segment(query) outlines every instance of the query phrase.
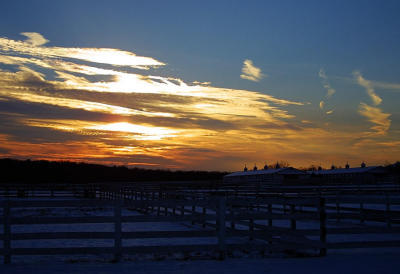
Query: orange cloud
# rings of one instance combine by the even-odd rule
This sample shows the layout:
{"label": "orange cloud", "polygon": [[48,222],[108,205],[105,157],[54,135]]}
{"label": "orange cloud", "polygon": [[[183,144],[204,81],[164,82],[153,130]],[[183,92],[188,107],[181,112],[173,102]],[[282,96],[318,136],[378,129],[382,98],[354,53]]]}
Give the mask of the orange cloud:
{"label": "orange cloud", "polygon": [[[27,41],[17,41],[0,37],[0,63],[11,69],[0,70],[0,104],[2,108],[0,115],[0,155],[6,157],[49,159],[62,159],[119,164],[139,164],[143,166],[196,169],[222,169],[231,170],[241,168],[245,162],[258,163],[266,161],[289,160],[293,166],[324,163],[331,164],[333,160],[348,159],[359,163],[361,155],[373,150],[365,139],[378,138],[380,143],[390,142],[385,137],[390,127],[389,115],[378,108],[361,103],[358,112],[373,123],[372,132],[365,134],[361,125],[352,125],[351,129],[343,129],[340,125],[332,124],[328,127],[322,125],[311,116],[305,118],[304,113],[311,110],[310,105],[288,98],[279,98],[262,92],[213,86],[205,81],[188,83],[179,78],[159,76],[155,69],[144,75],[143,70],[166,64],[151,57],[139,56],[131,52],[114,49],[46,47],[45,38],[30,33]],[[248,61],[242,74],[255,79],[262,79],[263,73]],[[389,152],[387,157],[398,157],[393,153]],[[327,98],[334,93],[327,91]],[[320,107],[325,109],[325,105],[321,102]],[[142,69],[133,71],[131,67]]]}

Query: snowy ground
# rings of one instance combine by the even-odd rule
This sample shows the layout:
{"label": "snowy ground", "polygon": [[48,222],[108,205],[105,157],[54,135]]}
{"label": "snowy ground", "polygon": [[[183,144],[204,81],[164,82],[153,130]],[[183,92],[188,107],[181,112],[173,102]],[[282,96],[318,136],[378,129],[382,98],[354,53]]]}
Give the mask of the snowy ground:
{"label": "snowy ground", "polygon": [[[222,273],[335,273],[400,273],[400,248],[369,249],[329,250],[327,257],[301,258],[291,258],[281,254],[268,255],[264,256],[257,253],[234,252],[224,261],[217,261],[217,254],[206,254],[200,253],[164,255],[148,254],[124,256],[121,263],[111,263],[113,259],[112,255],[40,256],[13,256],[11,265],[0,264],[0,273],[112,273],[116,272],[125,273]],[[12,216],[24,217],[45,216],[112,216],[114,211],[110,208],[34,208],[30,209],[12,208]],[[65,231],[74,232],[94,231],[113,232],[113,224],[59,224],[55,225],[12,225],[12,233],[31,232],[58,232]],[[113,246],[113,240],[89,239],[87,240],[35,240],[13,241],[11,247],[67,247],[90,246]],[[122,231],[157,231],[202,230],[199,225],[191,225],[187,223],[150,222],[148,223],[127,223],[122,226]],[[141,245],[182,244],[201,244],[216,243],[216,238],[168,239],[159,239],[135,239],[122,241],[124,246]],[[317,228],[319,223],[298,222],[298,228]],[[399,239],[400,235],[378,235],[376,240],[391,239]],[[140,214],[135,211],[124,209],[122,215],[135,215]],[[339,223],[333,222],[327,226],[336,227],[349,225],[344,222]],[[287,221],[274,221],[274,225],[290,226]],[[347,235],[337,235],[331,239],[340,240],[342,236],[344,241],[349,240]],[[365,235],[353,235],[351,240],[362,240]]]}
{"label": "snowy ground", "polygon": [[193,274],[197,273],[218,274],[224,273],[235,274],[251,273],[288,274],[294,273],[305,274],[323,273],[324,274],[352,274],[356,273],[369,274],[391,274],[400,273],[400,254],[369,254],[347,255],[333,255],[321,258],[277,258],[255,259],[251,258],[229,259],[224,261],[210,260],[181,261],[175,260],[126,262],[116,263],[95,263],[91,262],[85,263],[38,263],[22,264],[0,265],[0,273],[14,274],[19,273],[39,273],[43,274],[58,273],[75,273],[86,274],[91,273],[95,274],[112,273],[126,274],[131,273],[148,273],[146,274],[171,273],[178,274],[182,273]]}

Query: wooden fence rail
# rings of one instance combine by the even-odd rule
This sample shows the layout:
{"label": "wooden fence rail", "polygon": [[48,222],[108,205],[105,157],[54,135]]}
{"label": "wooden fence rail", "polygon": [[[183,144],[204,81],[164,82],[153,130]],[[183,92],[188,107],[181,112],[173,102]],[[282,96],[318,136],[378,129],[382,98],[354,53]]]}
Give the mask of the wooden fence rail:
{"label": "wooden fence rail", "polygon": [[[318,187],[304,187],[270,188],[272,192],[248,191],[251,189],[244,187],[238,191],[184,191],[183,198],[207,199],[210,195],[223,194],[228,198],[226,207],[230,211],[226,213],[225,220],[230,222],[230,228],[235,229],[236,224],[247,227],[248,231],[254,235],[254,229],[260,229],[271,236],[290,236],[292,241],[311,236],[319,236],[319,242],[312,245],[318,247],[321,255],[325,255],[328,249],[351,248],[400,247],[396,239],[400,239],[399,229],[400,221],[400,195],[398,186],[365,186]],[[340,242],[336,236],[347,235],[350,239],[356,235],[368,235],[366,234],[384,235],[393,234],[395,239],[377,241],[370,238],[362,241],[350,242]],[[297,228],[297,222],[314,221],[319,223],[318,229],[311,229]],[[289,220],[291,225],[287,228],[277,227],[274,223],[281,220]],[[141,195],[136,195],[133,199],[140,200],[152,197],[141,190]],[[113,200],[124,196],[118,193],[110,196]],[[258,220],[268,220],[266,225],[254,222]],[[211,223],[203,222],[203,226],[217,227]],[[158,197],[168,197],[169,193],[164,193]],[[310,247],[310,242],[307,238],[304,243]],[[379,209],[366,208],[369,206],[378,206]],[[363,225],[355,225],[354,221]],[[239,221],[235,218],[245,219]],[[336,227],[339,223],[341,227]],[[386,223],[386,227],[381,225]]]}
{"label": "wooden fence rail", "polygon": [[[231,198],[223,196],[216,196],[199,199],[180,197],[162,197],[156,200],[157,195],[148,194],[129,196],[137,199],[130,199],[122,194],[112,196],[112,200],[89,199],[69,200],[20,200],[16,199],[0,201],[0,208],[3,216],[0,220],[3,230],[0,239],[3,243],[0,253],[4,258],[4,263],[10,263],[12,256],[19,255],[84,254],[112,254],[117,262],[124,254],[145,253],[203,251],[211,251],[219,253],[221,259],[234,248],[275,252],[287,250],[318,252],[322,256],[326,255],[329,249],[348,248],[400,247],[400,211],[397,207],[400,203],[400,197],[349,197],[293,197]],[[109,208],[113,213],[106,216],[47,216],[23,217],[14,214],[15,210],[50,208]],[[113,240],[113,246],[56,248],[50,247],[13,247],[13,241],[42,240],[51,240],[65,241],[71,239],[87,240],[92,239],[104,239]],[[97,231],[73,232],[68,231],[52,232],[29,232],[29,225],[86,224],[112,224],[112,231],[104,232]],[[142,222],[160,223],[167,222],[191,223],[194,230],[172,231],[127,231],[122,229],[125,224]],[[195,244],[181,245],[177,244],[128,246],[123,241],[137,239],[151,239],[153,238],[209,238],[204,244]],[[398,235],[398,239],[378,241],[374,240],[337,242],[331,236],[340,235],[365,235],[370,234]],[[136,215],[124,215],[127,209],[138,210],[146,214]],[[28,231],[17,233],[11,228],[24,225]],[[345,220],[358,221],[358,225],[345,222]],[[354,206],[362,203],[362,211]],[[375,205],[374,209],[368,210],[368,205]],[[288,222],[283,226],[281,222]]]}
{"label": "wooden fence rail", "polygon": [[[220,253],[220,258],[224,257],[227,251],[235,247],[246,248],[250,247],[256,250],[280,250],[291,245],[282,246],[262,243],[243,243],[227,242],[231,237],[266,238],[272,240],[272,234],[253,225],[252,229],[230,229],[227,225],[230,221],[239,222],[245,220],[253,222],[270,218],[279,219],[298,219],[302,216],[288,214],[284,215],[249,211],[247,215],[243,212],[234,215],[228,214],[227,206],[232,206],[232,201],[227,201],[225,197],[217,197],[208,201],[200,200],[158,200],[136,201],[68,200],[48,200],[30,201],[16,200],[0,201],[0,206],[4,212],[0,222],[3,226],[3,232],[0,236],[3,242],[3,247],[0,252],[4,257],[4,263],[10,263],[13,255],[74,254],[84,253],[89,254],[109,253],[114,254],[115,260],[119,260],[123,254],[166,251],[177,252],[188,251],[215,251]],[[45,216],[27,217],[13,216],[12,209],[45,208],[58,208],[74,207],[78,208],[89,207],[110,207],[114,210],[112,216]],[[60,224],[87,224],[90,223],[113,223],[113,232],[70,232],[66,231],[60,232],[39,233],[29,232],[18,233],[12,232],[12,226],[22,225],[45,224],[49,225]],[[51,248],[47,247],[39,248],[18,248],[12,247],[12,241],[41,240],[47,239],[63,240],[70,239],[114,239],[114,247],[85,247]],[[122,231],[122,224],[138,222],[190,222],[214,224],[214,230],[205,229],[192,231]],[[186,246],[177,245],[155,246],[123,246],[123,240],[132,239],[161,238],[193,238],[206,237],[216,239],[216,244],[190,245]],[[140,215],[122,215],[122,208],[141,208],[145,206],[172,208],[176,211],[169,210],[167,216],[158,216],[154,214]],[[199,212],[186,209],[190,208],[205,208],[209,210]],[[178,211],[185,209],[183,214]]]}

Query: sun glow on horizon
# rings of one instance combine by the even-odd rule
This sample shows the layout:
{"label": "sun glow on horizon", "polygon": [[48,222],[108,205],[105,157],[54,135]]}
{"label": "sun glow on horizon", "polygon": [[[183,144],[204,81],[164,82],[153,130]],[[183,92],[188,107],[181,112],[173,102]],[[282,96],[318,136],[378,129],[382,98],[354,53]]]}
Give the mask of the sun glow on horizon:
{"label": "sun glow on horizon", "polygon": [[[156,69],[168,65],[152,57],[140,56],[133,52],[109,48],[52,47],[47,44],[48,40],[38,33],[24,33],[30,39],[22,41],[0,37],[0,108],[0,156],[51,159],[101,160],[108,163],[129,164],[181,168],[223,169],[230,170],[241,167],[243,163],[250,161],[288,160],[293,165],[305,165],[309,162],[330,164],[339,161],[359,162],[364,158],[372,158],[375,162],[395,159],[400,152],[398,128],[395,123],[397,116],[384,108],[386,99],[377,88],[377,82],[357,71],[353,73],[351,84],[364,88],[370,102],[350,101],[353,106],[351,119],[361,118],[349,127],[337,119],[341,109],[326,99],[340,97],[340,89],[333,89],[335,78],[321,69],[319,75],[324,88],[328,92],[323,99],[303,97],[299,94],[283,95],[291,98],[280,98],[281,94],[268,85],[268,81],[277,79],[272,70],[265,74],[248,60],[242,79],[261,83],[257,86],[221,86],[214,86],[209,82],[189,81],[174,75]],[[328,122],[315,116],[315,110],[323,111]],[[400,84],[388,83],[392,89]]]}
{"label": "sun glow on horizon", "polygon": [[114,123],[99,125],[88,127],[86,129],[98,130],[102,131],[106,131],[123,132],[135,134],[135,139],[144,140],[160,140],[169,137],[174,137],[180,131],[167,128],[150,126],[139,125],[126,122],[118,122]]}

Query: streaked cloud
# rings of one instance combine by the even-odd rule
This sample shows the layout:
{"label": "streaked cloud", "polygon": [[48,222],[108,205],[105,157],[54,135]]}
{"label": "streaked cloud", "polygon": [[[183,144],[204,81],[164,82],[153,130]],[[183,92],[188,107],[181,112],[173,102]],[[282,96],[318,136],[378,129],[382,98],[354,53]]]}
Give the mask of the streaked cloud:
{"label": "streaked cloud", "polygon": [[392,149],[396,149],[399,150],[400,146],[400,141],[396,140],[392,141],[388,141],[377,143],[381,146],[387,147]]}
{"label": "streaked cloud", "polygon": [[370,128],[375,132],[372,133],[379,135],[385,135],[389,129],[391,124],[391,120],[389,118],[392,114],[384,113],[380,108],[368,105],[364,103],[360,103],[358,111],[360,115],[361,115],[367,118],[371,123],[376,124]]}
{"label": "streaked cloud", "polygon": [[373,83],[369,80],[365,79],[359,71],[354,71],[353,75],[355,79],[360,86],[364,87],[374,106],[369,105],[364,103],[360,103],[358,110],[359,114],[367,118],[367,120],[374,124],[376,124],[370,128],[374,131],[372,134],[382,135],[386,135],[389,129],[392,121],[388,118],[392,115],[388,113],[384,113],[382,109],[378,107],[376,107],[382,103],[382,98],[376,94]]}
{"label": "streaked cloud", "polygon": [[[38,40],[38,36],[29,36],[37,42],[17,41],[0,37],[0,63],[8,65],[7,69],[0,70],[0,101],[6,112],[0,113],[0,120],[5,121],[0,128],[7,141],[0,148],[11,156],[56,159],[63,156],[62,143],[76,148],[76,139],[89,146],[86,157],[91,159],[114,162],[168,167],[175,168],[193,167],[204,160],[204,168],[210,168],[210,157],[217,158],[226,153],[236,154],[234,147],[270,136],[282,135],[283,131],[292,132],[301,131],[304,124],[296,120],[296,116],[289,111],[288,107],[302,107],[304,103],[286,99],[279,98],[260,92],[211,86],[209,82],[194,82],[190,84],[178,78],[144,74],[125,68],[130,67],[142,69],[155,68],[165,64],[155,59],[116,49],[75,48],[47,47]],[[24,151],[30,142],[52,146],[52,150],[43,150],[41,145],[32,145],[31,149]],[[82,160],[84,153],[83,149],[80,154],[70,154],[68,159]],[[262,78],[262,73],[249,67],[249,71],[258,79]],[[240,137],[246,131],[247,140]],[[18,142],[22,142],[20,148],[15,147]],[[34,151],[33,147],[41,148]]]}
{"label": "streaked cloud", "polygon": [[35,94],[27,92],[16,92],[10,91],[0,90],[0,96],[4,96],[6,98],[10,98],[19,100],[27,102],[45,104],[69,108],[74,109],[80,109],[88,111],[100,112],[105,113],[122,115],[126,116],[139,115],[161,117],[171,117],[175,115],[168,113],[162,113],[141,111],[118,106],[99,103],[69,98],[65,98],[52,96],[47,96]]}
{"label": "streaked cloud", "polygon": [[[362,141],[358,140],[364,129],[361,125],[345,131],[332,122],[327,128],[306,111],[314,111],[310,104],[287,98],[280,98],[264,92],[213,86],[210,82],[186,81],[176,77],[158,75],[157,68],[167,64],[153,58],[118,49],[49,47],[38,36],[30,35],[27,41],[18,41],[0,37],[0,157],[9,157],[98,162],[109,164],[123,164],[147,167],[230,170],[241,167],[243,162],[256,157],[255,162],[290,158],[293,165],[301,164],[306,156],[330,164],[333,158],[359,157],[367,145],[366,138],[378,138],[381,143],[390,142],[382,137],[390,126],[389,115],[374,107],[360,105],[359,113],[375,124],[370,133]],[[243,75],[258,81],[264,76],[260,70],[254,66],[250,60],[246,60]],[[332,113],[328,99],[333,94],[328,91],[320,106],[326,114]],[[325,72],[321,71],[322,78],[327,78]]]}
{"label": "streaked cloud", "polygon": [[150,57],[138,56],[134,53],[122,50],[109,48],[74,48],[50,47],[40,46],[48,40],[44,38],[39,34],[35,33],[25,33],[23,34],[29,37],[27,41],[17,41],[5,38],[0,38],[0,51],[11,54],[16,53],[21,54],[25,54],[37,57],[38,58],[70,58],[92,62],[117,66],[127,66],[140,69],[147,69],[150,67],[164,66],[166,64]]}
{"label": "streaked cloud", "polygon": [[353,74],[358,84],[365,88],[367,93],[371,99],[373,104],[377,106],[377,105],[381,104],[382,100],[375,92],[374,88],[373,83],[363,77],[359,71],[354,71]]}
{"label": "streaked cloud", "polygon": [[262,73],[261,69],[255,66],[254,65],[252,60],[247,59],[243,62],[242,73],[240,76],[242,79],[250,80],[251,81],[258,82],[263,78],[267,76]]}
{"label": "streaked cloud", "polygon": [[176,137],[179,131],[166,128],[151,126],[138,125],[130,123],[124,122],[119,122],[117,123],[110,123],[89,127],[86,129],[91,129],[103,131],[126,132],[131,133],[137,135],[135,139],[140,140],[159,140],[170,137]]}
{"label": "streaked cloud", "polygon": [[400,91],[400,83],[392,83],[377,81],[370,81],[371,84],[372,82],[373,87],[381,89],[396,91]]}

